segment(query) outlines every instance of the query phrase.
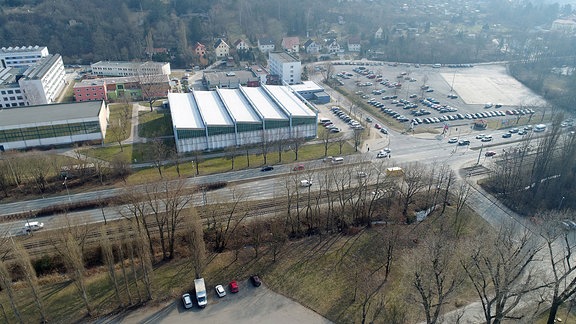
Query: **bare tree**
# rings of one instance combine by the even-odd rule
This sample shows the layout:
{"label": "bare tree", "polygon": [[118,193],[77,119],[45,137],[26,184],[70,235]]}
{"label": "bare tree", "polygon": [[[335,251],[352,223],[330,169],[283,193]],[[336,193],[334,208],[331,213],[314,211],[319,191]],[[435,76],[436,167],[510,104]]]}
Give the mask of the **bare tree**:
{"label": "bare tree", "polygon": [[325,128],[322,128],[319,133],[319,138],[321,141],[323,145],[324,151],[324,156],[328,156],[328,150],[333,142],[334,138],[333,133],[329,130]]}
{"label": "bare tree", "polygon": [[435,233],[427,235],[418,249],[412,252],[407,259],[407,269],[410,269],[411,283],[416,292],[417,297],[416,300],[423,308],[427,323],[436,323],[440,320],[441,310],[463,281],[465,277],[458,263],[457,248],[458,244],[450,240],[442,228],[442,233]]}
{"label": "bare tree", "polygon": [[204,232],[201,220],[199,216],[192,207],[190,210],[190,216],[191,220],[190,223],[190,227],[187,232],[186,235],[189,250],[191,254],[190,260],[195,273],[195,278],[201,278],[205,266],[206,260],[206,251],[204,237]]}
{"label": "bare tree", "polygon": [[12,309],[19,323],[24,323],[16,302],[16,297],[12,285],[12,279],[9,272],[5,262],[6,261],[0,260],[0,286],[6,293]]}
{"label": "bare tree", "polygon": [[231,237],[241,224],[243,220],[247,217],[250,207],[246,205],[244,196],[241,192],[237,192],[235,188],[231,188],[229,192],[233,199],[228,199],[227,203],[223,198],[221,202],[217,202],[208,206],[204,210],[208,220],[208,232],[211,233],[215,251],[219,253],[224,252],[228,244]]}
{"label": "bare tree", "polygon": [[545,241],[547,256],[550,263],[550,270],[553,275],[550,284],[552,290],[551,303],[547,323],[556,323],[557,313],[561,305],[576,294],[576,278],[574,275],[576,272],[576,264],[573,259],[573,254],[575,250],[576,246],[571,238],[568,231],[561,227],[560,222],[571,217],[572,211],[555,211],[538,216],[544,220],[541,229],[541,235]]}
{"label": "bare tree", "polygon": [[165,143],[162,139],[156,138],[152,140],[152,151],[154,164],[161,178],[163,178],[162,170],[164,161],[165,161],[168,156],[169,150],[168,146]]}
{"label": "bare tree", "polygon": [[42,297],[40,294],[40,288],[38,283],[38,279],[35,271],[30,259],[30,256],[24,247],[19,243],[14,242],[14,240],[11,240],[13,249],[14,259],[16,263],[19,267],[23,276],[31,291],[31,293],[39,313],[41,317],[41,323],[46,323],[48,319],[46,310],[42,301]]}
{"label": "bare tree", "polygon": [[116,300],[120,308],[124,307],[120,293],[120,289],[116,274],[115,261],[111,242],[107,232],[106,227],[101,226],[100,231],[100,246],[105,264],[107,268],[108,272],[108,276],[113,286]]}
{"label": "bare tree", "polygon": [[61,256],[75,286],[87,310],[89,317],[92,313],[92,308],[88,294],[83,256],[82,247],[83,236],[77,236],[73,228],[69,226],[66,231],[57,237],[55,237],[52,243],[57,253]]}
{"label": "bare tree", "polygon": [[413,163],[404,168],[404,178],[402,183],[400,187],[400,191],[402,208],[402,214],[408,223],[414,221],[408,217],[408,213],[409,207],[413,202],[416,195],[426,184],[428,180],[425,166],[417,163]]}
{"label": "bare tree", "polygon": [[149,105],[150,111],[153,111],[153,105],[159,98],[166,97],[169,90],[169,79],[167,75],[163,75],[151,74],[144,70],[140,70],[137,77],[142,93],[142,98],[147,101]]}
{"label": "bare tree", "polygon": [[481,301],[486,323],[493,324],[498,324],[507,319],[520,319],[513,314],[514,309],[526,294],[544,287],[546,284],[538,284],[534,275],[533,263],[536,255],[542,247],[535,237],[529,230],[521,228],[517,224],[511,223],[502,224],[494,238],[486,232],[478,236],[481,242],[470,242],[469,251],[460,262],[463,268],[474,287]]}

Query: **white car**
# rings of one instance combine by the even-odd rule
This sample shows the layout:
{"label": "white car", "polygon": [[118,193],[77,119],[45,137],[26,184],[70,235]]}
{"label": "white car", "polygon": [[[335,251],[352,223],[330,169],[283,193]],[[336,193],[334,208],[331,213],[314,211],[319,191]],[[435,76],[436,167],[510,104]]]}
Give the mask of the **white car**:
{"label": "white car", "polygon": [[474,138],[478,139],[482,139],[487,135],[483,134],[479,134]]}
{"label": "white car", "polygon": [[226,296],[226,292],[223,286],[221,285],[217,285],[215,288],[216,294],[217,292],[218,297],[222,298],[222,297]]}
{"label": "white car", "polygon": [[451,137],[448,141],[448,143],[456,143],[458,142],[458,138],[454,137],[452,139]]}
{"label": "white car", "polygon": [[189,293],[186,293],[182,295],[182,303],[183,301],[184,308],[188,309],[193,307],[193,305],[191,297]]}
{"label": "white car", "polygon": [[34,221],[32,222],[26,222],[24,225],[24,232],[28,232],[35,231],[42,229],[44,226],[44,224],[40,222]]}
{"label": "white car", "polygon": [[385,158],[389,156],[389,153],[388,153],[383,150],[379,151],[381,152],[378,152],[376,157],[379,158]]}
{"label": "white car", "polygon": [[487,142],[492,141],[492,137],[491,135],[487,135],[485,136],[480,140],[483,142]]}

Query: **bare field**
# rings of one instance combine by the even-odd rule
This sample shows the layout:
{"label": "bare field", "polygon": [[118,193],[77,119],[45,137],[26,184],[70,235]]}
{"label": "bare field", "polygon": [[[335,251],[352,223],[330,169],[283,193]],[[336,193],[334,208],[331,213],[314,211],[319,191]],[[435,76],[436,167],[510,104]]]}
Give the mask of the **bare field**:
{"label": "bare field", "polygon": [[477,66],[468,70],[462,70],[452,73],[439,73],[445,82],[452,85],[454,90],[466,104],[500,103],[506,106],[545,106],[544,100],[512,77],[507,74],[505,66],[501,65],[487,65],[485,66]]}

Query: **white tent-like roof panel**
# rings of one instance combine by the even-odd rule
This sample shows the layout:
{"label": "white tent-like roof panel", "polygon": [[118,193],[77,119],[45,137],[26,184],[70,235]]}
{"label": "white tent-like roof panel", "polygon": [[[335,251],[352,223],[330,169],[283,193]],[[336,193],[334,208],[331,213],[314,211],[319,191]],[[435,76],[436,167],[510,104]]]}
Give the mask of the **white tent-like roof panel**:
{"label": "white tent-like roof panel", "polygon": [[233,118],[237,122],[249,122],[247,123],[259,122],[261,121],[258,115],[248,101],[242,94],[239,89],[217,89],[221,99],[229,110]]}
{"label": "white tent-like roof panel", "polygon": [[180,93],[168,93],[168,99],[172,116],[172,122],[174,127],[178,129],[204,129],[204,124],[194,98],[192,94]]}
{"label": "white tent-like roof panel", "polygon": [[266,119],[287,120],[288,118],[282,110],[270,96],[260,87],[243,87],[242,89],[246,95],[254,105],[254,108],[258,110],[265,120]]}
{"label": "white tent-like roof panel", "polygon": [[207,126],[233,126],[234,124],[222,102],[220,100],[218,93],[215,91],[194,91],[193,94],[196,100],[198,108],[203,119]]}
{"label": "white tent-like roof panel", "polygon": [[284,86],[264,86],[278,101],[282,103],[283,107],[294,117],[313,117],[316,115],[314,111],[307,107],[305,103],[300,100],[295,94],[291,92],[289,88]]}

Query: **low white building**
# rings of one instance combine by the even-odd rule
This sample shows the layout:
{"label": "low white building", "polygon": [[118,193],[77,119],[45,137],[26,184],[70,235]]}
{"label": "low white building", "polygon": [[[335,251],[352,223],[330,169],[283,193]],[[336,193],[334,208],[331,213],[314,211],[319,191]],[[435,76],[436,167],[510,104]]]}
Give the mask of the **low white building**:
{"label": "low white building", "polygon": [[169,93],[168,99],[172,116],[174,135],[178,152],[182,153],[187,152],[220,149],[235,146],[253,145],[264,142],[286,141],[297,138],[315,138],[317,130],[317,112],[311,105],[294,94],[290,88],[285,86],[263,86],[261,87],[241,87],[237,89],[218,89],[214,91],[194,91],[190,93]]}
{"label": "low white building", "polygon": [[118,77],[127,76],[150,75],[170,75],[171,73],[170,63],[162,62],[153,62],[149,61],[145,62],[133,62],[111,61],[102,61],[91,64],[92,74],[100,76],[120,76]]}
{"label": "low white building", "polygon": [[101,145],[105,137],[109,114],[108,108],[104,101],[43,105],[25,107],[17,109],[10,109],[0,110],[0,151],[7,150],[66,145],[82,142],[95,142]]}
{"label": "low white building", "polygon": [[271,75],[277,75],[285,82],[289,84],[296,84],[301,82],[301,62],[293,56],[288,53],[284,52],[270,52],[268,61],[269,71]]}
{"label": "low white building", "polygon": [[65,71],[61,56],[58,54],[45,56],[33,65],[27,68],[10,68],[0,69],[0,108],[9,108],[33,105],[49,104],[55,102],[65,86]]}
{"label": "low white building", "polygon": [[4,68],[13,67],[18,68],[27,67],[32,65],[39,61],[40,59],[49,55],[48,47],[43,46],[39,46],[35,45],[37,46],[7,47],[9,48],[3,47],[0,50],[0,68]]}

